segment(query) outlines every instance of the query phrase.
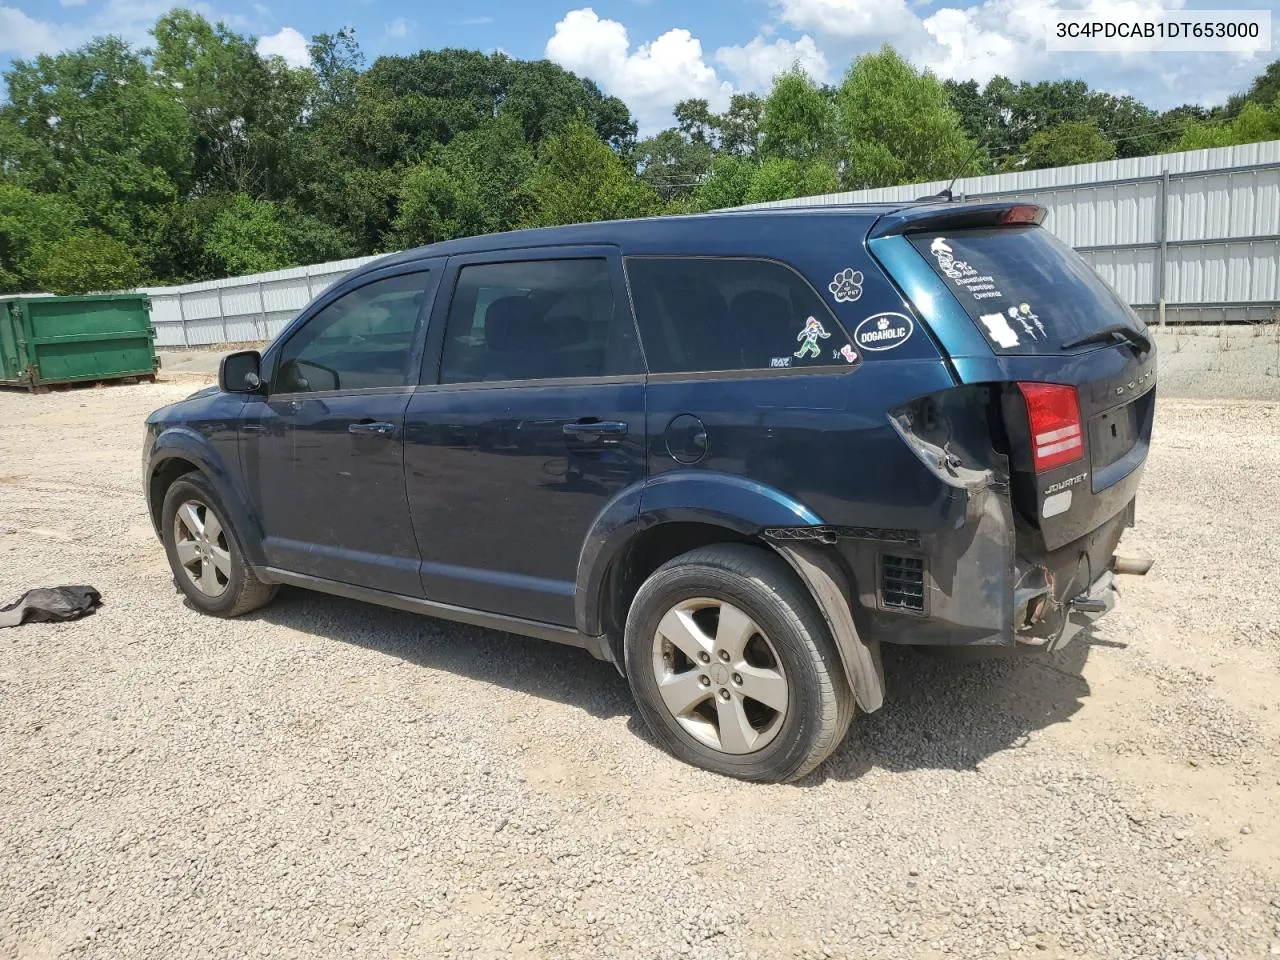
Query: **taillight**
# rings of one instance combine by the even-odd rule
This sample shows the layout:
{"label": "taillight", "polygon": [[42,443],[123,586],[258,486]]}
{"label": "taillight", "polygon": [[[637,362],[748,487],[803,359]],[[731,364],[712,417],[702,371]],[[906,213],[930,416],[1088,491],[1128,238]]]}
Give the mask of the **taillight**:
{"label": "taillight", "polygon": [[1082,425],[1076,389],[1068,385],[1023,382],[1017,384],[1025,400],[1029,422],[1035,472],[1041,473],[1073,462],[1083,457],[1084,450]]}

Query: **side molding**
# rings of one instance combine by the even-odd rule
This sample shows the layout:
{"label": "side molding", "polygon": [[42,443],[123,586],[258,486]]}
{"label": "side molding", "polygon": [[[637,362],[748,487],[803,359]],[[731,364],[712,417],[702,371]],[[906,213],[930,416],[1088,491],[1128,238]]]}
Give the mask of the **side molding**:
{"label": "side molding", "polygon": [[772,545],[796,571],[805,583],[818,604],[830,628],[840,654],[843,666],[859,707],[866,713],[877,711],[884,703],[885,684],[879,642],[866,642],[859,634],[851,614],[851,585],[835,559],[821,547],[806,543],[773,541]]}

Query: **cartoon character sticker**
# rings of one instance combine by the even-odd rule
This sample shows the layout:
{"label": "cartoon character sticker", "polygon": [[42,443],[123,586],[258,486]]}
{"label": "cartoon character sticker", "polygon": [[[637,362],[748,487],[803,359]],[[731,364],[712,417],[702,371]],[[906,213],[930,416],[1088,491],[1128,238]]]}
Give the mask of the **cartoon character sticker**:
{"label": "cartoon character sticker", "polygon": [[[1007,348],[1017,346],[1020,342],[1017,333],[1009,324],[1004,314],[1000,313],[980,315],[979,320],[983,323],[992,339],[1001,347]],[[1012,308],[1011,313],[1017,313],[1016,308]]]}
{"label": "cartoon character sticker", "polygon": [[[1019,322],[1024,330],[1033,340],[1037,339],[1036,329],[1040,338],[1046,337],[1046,329],[1036,314],[1032,312],[1030,305],[1024,302],[1015,307],[1010,307],[1007,312],[1010,318]],[[1035,326],[1034,331],[1031,324]]]}
{"label": "cartoon character sticker", "polygon": [[801,346],[793,355],[796,359],[817,358],[821,355],[821,349],[818,344],[818,340],[830,338],[830,334],[816,318],[809,316],[804,327],[796,337],[797,341],[801,341]]}
{"label": "cartoon character sticker", "polygon": [[863,273],[850,268],[846,268],[836,274],[833,280],[829,285],[829,289],[834,299],[838,302],[853,302],[859,299],[862,293]]}
{"label": "cartoon character sticker", "polygon": [[955,259],[953,249],[941,236],[933,240],[930,246],[930,251],[936,258],[944,274],[953,280],[958,280],[975,275],[977,271],[965,261]]}

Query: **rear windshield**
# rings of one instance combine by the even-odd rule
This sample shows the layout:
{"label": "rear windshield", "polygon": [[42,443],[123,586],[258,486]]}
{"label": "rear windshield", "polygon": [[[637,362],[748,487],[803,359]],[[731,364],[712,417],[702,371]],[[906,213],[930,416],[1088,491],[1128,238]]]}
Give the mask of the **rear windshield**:
{"label": "rear windshield", "polygon": [[1040,226],[1029,225],[965,230],[946,235],[916,234],[907,238],[950,289],[998,353],[1059,352],[1063,345],[1109,325],[1124,323],[1140,331],[1144,327],[1134,313],[1078,254]]}

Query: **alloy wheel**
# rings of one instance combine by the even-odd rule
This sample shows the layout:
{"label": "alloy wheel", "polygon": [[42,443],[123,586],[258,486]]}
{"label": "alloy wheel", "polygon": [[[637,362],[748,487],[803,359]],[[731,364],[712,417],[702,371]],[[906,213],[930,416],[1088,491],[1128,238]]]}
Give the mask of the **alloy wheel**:
{"label": "alloy wheel", "polygon": [[180,505],[174,517],[174,537],[175,551],[184,572],[198,591],[211,599],[219,597],[228,589],[231,573],[231,558],[226,533],[214,512],[204,503],[189,499]]}

